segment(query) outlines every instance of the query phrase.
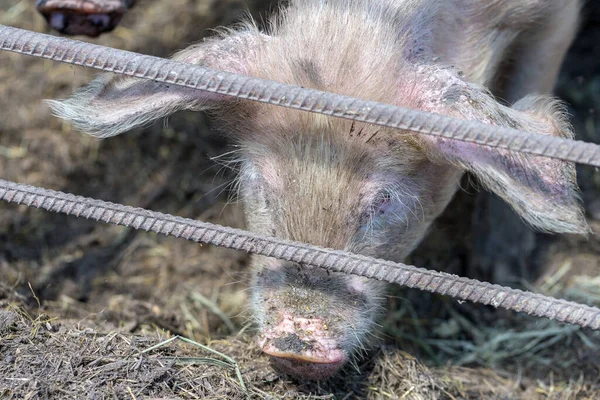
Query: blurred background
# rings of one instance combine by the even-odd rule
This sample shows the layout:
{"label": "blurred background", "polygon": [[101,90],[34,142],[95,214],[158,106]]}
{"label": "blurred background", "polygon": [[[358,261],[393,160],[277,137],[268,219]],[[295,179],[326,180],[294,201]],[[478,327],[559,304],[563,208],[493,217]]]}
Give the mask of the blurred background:
{"label": "blurred background", "polygon": [[[252,397],[328,398],[572,398],[579,396],[593,398],[599,388],[600,336],[587,330],[472,305],[461,305],[449,299],[409,290],[392,288],[380,334],[381,342],[366,359],[348,369],[357,379],[336,379],[320,385],[295,381],[275,374],[253,343],[248,309],[248,256],[241,253],[7,204],[0,203],[0,395],[17,398],[33,393],[43,397],[66,395],[76,398],[131,391],[139,396],[245,397],[231,373],[213,365],[185,366],[154,364],[136,374],[123,362],[110,371],[74,373],[88,364],[105,365],[98,359],[123,358],[134,345],[149,346],[178,333],[236,358]],[[42,100],[66,97],[97,74],[92,70],[0,51],[0,178],[235,227],[244,227],[243,212],[229,191],[235,173],[227,165],[228,142],[213,131],[209,120],[202,113],[180,113],[161,123],[101,142],[80,134],[52,116]],[[483,202],[467,179],[462,190],[409,261],[416,265],[518,286],[600,306],[600,238],[537,235],[515,246],[491,245],[481,250],[472,232],[500,230],[477,211]],[[210,34],[210,28],[235,23],[249,13],[260,23],[278,4],[273,0],[138,0],[115,29],[96,38],[75,37],[99,44],[164,57]],[[600,143],[600,2],[593,0],[585,5],[582,28],[563,67],[555,94],[567,103],[578,139]],[[55,34],[36,9],[34,0],[0,0],[0,24]],[[589,223],[597,234],[600,230],[600,171],[580,165],[578,177]],[[169,347],[161,355],[189,355],[195,351]],[[87,338],[90,332],[97,338],[111,337],[111,347]],[[509,254],[510,265],[499,265],[502,254]],[[47,362],[57,369],[50,379]]]}

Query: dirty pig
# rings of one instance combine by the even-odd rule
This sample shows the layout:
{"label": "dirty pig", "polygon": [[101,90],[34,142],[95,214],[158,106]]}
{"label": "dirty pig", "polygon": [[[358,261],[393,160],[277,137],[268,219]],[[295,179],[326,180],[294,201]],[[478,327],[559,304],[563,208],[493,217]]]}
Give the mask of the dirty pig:
{"label": "dirty pig", "polygon": [[[483,186],[507,202],[532,227],[542,231],[564,233],[586,233],[588,229],[578,199],[574,164],[442,138],[433,137],[231,98],[152,81],[107,74],[99,77],[68,100],[50,102],[54,112],[80,130],[100,138],[113,136],[181,110],[208,111],[221,132],[237,144],[241,161],[237,178],[250,231],[401,262],[420,242],[433,220],[442,212],[458,188],[460,177],[468,170]],[[265,33],[250,21],[176,53],[174,60],[484,123],[569,138],[573,135],[560,103],[549,97],[564,55],[576,31],[580,4],[572,0],[369,0],[293,0],[272,17]],[[382,312],[385,288],[382,283],[354,276],[342,275],[276,259],[254,256],[251,304],[258,329],[257,342],[279,370],[306,379],[326,379],[359,354],[370,341],[378,315]]]}

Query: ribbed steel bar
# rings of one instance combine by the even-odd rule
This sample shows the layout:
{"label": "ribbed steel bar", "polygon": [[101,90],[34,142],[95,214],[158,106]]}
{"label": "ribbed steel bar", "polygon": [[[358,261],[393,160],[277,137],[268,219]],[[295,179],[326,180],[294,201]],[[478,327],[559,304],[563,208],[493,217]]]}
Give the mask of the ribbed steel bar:
{"label": "ribbed steel bar", "polygon": [[121,205],[7,181],[0,179],[0,200],[65,214],[182,238],[187,240],[225,247],[327,269],[336,272],[361,276],[450,296],[455,298],[526,313],[533,316],[544,317],[597,330],[600,329],[600,309],[590,306],[542,295],[478,281],[449,274],[336,250],[260,235],[242,230],[184,218],[133,207]]}
{"label": "ribbed steel bar", "polygon": [[216,70],[200,66],[183,63],[73,40],[0,25],[0,49],[121,74],[173,84],[255,101],[389,127],[531,154],[538,155],[600,167],[600,145],[527,132],[470,121],[344,96]]}

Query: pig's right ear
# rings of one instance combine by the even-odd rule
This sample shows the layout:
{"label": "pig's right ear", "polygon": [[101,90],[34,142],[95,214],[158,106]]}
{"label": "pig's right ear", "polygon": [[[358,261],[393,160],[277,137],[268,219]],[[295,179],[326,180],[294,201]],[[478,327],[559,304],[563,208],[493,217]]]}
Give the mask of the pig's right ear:
{"label": "pig's right ear", "polygon": [[[191,110],[198,111],[216,107],[220,104],[233,98],[190,88],[120,75],[102,74],[84,88],[80,90],[68,99],[60,101],[54,100],[47,101],[55,115],[66,120],[77,129],[99,138],[114,136],[139,126],[147,124],[181,110]],[[175,55],[173,59],[182,62],[201,65],[230,72],[246,74],[253,50],[267,41],[269,37],[256,31],[250,31],[232,33],[191,46]]]}
{"label": "pig's right ear", "polygon": [[[450,139],[422,135],[420,139],[434,161],[448,162],[469,171],[477,177],[480,183],[505,200],[528,223],[539,230],[549,232],[587,234],[589,230],[580,204],[576,179],[575,167],[574,163],[527,154],[511,152],[503,149]],[[434,111],[470,120],[476,120],[490,124],[550,135],[571,138],[573,134],[563,115],[562,107],[556,100],[541,96],[527,96],[509,107],[500,104],[486,91],[474,86],[455,84],[442,93],[441,99]]]}

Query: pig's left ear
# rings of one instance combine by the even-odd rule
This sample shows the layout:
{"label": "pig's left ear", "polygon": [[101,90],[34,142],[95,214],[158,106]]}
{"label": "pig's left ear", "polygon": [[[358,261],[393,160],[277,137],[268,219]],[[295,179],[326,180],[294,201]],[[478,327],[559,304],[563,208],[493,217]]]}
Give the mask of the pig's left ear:
{"label": "pig's left ear", "polygon": [[[580,204],[574,164],[554,159],[513,152],[501,149],[448,139],[438,138],[424,135],[420,139],[425,145],[430,157],[435,161],[452,163],[473,173],[483,185],[509,203],[516,212],[533,227],[546,232],[589,234],[589,229]],[[572,130],[566,121],[563,109],[558,101],[546,97],[528,96],[514,104],[511,108],[500,105],[484,90],[472,90],[453,92],[449,90],[434,111],[459,117],[527,131],[569,138],[573,136]]]}
{"label": "pig's left ear", "polygon": [[[102,74],[83,89],[75,93],[71,98],[60,101],[48,101],[55,115],[66,120],[78,130],[100,138],[110,137],[122,133],[138,126],[147,124],[181,110],[192,110],[197,111],[215,107],[234,98],[180,86],[115,74]],[[267,36],[249,26],[246,30],[237,32],[233,31],[192,46],[176,54],[173,59],[181,62],[200,65],[242,74],[247,74],[255,49],[269,41]]]}

